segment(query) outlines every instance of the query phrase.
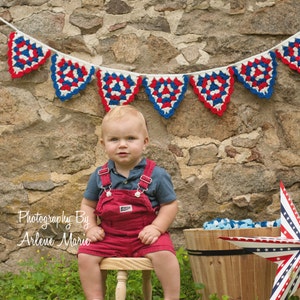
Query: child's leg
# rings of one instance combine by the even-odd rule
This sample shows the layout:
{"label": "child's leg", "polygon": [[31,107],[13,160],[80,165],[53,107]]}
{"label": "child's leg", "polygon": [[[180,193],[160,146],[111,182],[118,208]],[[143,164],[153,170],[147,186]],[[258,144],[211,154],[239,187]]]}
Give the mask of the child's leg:
{"label": "child's leg", "polygon": [[160,251],[156,252],[153,252],[146,255],[146,257],[150,258],[152,262],[155,272],[158,278],[161,283],[164,293],[164,300],[179,300],[180,296],[180,271],[178,261],[176,257],[172,252],[168,251]]}
{"label": "child's leg", "polygon": [[82,287],[84,291],[87,300],[104,300],[105,294],[105,283],[102,277],[103,277],[99,267],[99,263],[101,262],[102,258],[97,256],[89,255],[81,252],[78,256],[78,261],[79,273]]}

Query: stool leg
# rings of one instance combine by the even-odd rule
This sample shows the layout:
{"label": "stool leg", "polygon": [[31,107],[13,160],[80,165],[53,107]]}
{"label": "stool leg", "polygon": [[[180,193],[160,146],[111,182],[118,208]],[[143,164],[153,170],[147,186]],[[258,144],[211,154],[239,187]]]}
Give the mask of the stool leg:
{"label": "stool leg", "polygon": [[119,270],[117,274],[117,283],[115,297],[116,295],[116,300],[125,300],[126,298],[126,285],[128,274],[127,276],[127,271],[123,270]]}
{"label": "stool leg", "polygon": [[144,270],[142,271],[143,283],[143,288],[144,300],[152,300],[152,291],[151,274],[151,270]]}

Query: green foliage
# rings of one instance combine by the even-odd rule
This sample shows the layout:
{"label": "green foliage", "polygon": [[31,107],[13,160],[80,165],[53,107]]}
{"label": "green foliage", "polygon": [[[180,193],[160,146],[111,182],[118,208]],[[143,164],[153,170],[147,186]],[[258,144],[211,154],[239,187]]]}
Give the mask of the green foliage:
{"label": "green foliage", "polygon": [[[21,263],[22,269],[18,274],[8,273],[0,274],[0,299],[5,300],[70,300],[85,300],[82,290],[78,273],[77,259],[67,263],[64,258],[59,259],[53,258],[51,259],[42,257],[37,264],[31,260]],[[196,291],[202,285],[195,285],[193,281],[188,256],[185,250],[181,248],[177,252],[177,257],[180,265],[181,277],[181,299],[190,300],[200,300],[199,295]],[[127,287],[127,295],[128,299],[135,300],[143,299],[141,283],[142,281],[142,274],[138,270],[129,272]],[[106,286],[107,284],[106,299],[109,300],[114,299],[115,288],[116,284],[116,271],[109,271],[107,277]],[[153,300],[163,300],[163,292],[160,284],[154,272],[152,272]]]}
{"label": "green foliage", "polygon": [[5,273],[0,275],[0,299],[7,300],[55,300],[66,299],[83,300],[85,299],[81,291],[77,266],[77,260],[72,261],[66,268],[67,263],[63,257],[59,260],[53,258],[51,259],[46,259],[42,257],[38,263],[36,263],[31,260],[21,263],[23,269],[19,274]]}
{"label": "green foliage", "polygon": [[[78,300],[84,300],[85,298],[82,290],[78,273],[77,259],[75,259],[70,262],[66,262],[64,258],[58,259],[46,259],[42,257],[37,264],[31,260],[21,263],[22,269],[17,275],[9,272],[0,274],[0,299],[5,300]],[[203,284],[195,284],[193,280],[188,256],[186,251],[181,247],[176,254],[179,262],[181,275],[181,291],[180,300],[202,300],[203,298],[201,291],[205,288]],[[129,272],[127,288],[127,298],[133,300],[139,300],[143,299],[141,283],[142,281],[142,274],[138,270]],[[109,271],[107,277],[106,286],[107,284],[106,296],[106,300],[114,299],[115,288],[116,284],[116,271]],[[152,271],[153,300],[163,300],[163,292],[160,283]],[[229,300],[229,297],[224,295],[220,297],[216,294],[211,294],[209,300]],[[291,296],[288,300],[299,300],[298,296]]]}
{"label": "green foliage", "polygon": [[202,296],[198,292],[205,287],[201,284],[195,284],[193,280],[190,264],[189,259],[189,257],[186,250],[182,248],[181,248],[177,250],[176,254],[179,264],[180,268],[181,284],[181,292],[180,299],[191,300],[202,300]]}

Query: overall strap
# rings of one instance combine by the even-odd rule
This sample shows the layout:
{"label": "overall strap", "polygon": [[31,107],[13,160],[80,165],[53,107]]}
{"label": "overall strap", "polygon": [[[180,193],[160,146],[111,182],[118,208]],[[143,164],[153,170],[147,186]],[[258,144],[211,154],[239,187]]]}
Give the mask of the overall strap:
{"label": "overall strap", "polygon": [[111,186],[111,181],[109,172],[108,163],[105,163],[98,172],[98,174],[100,177],[102,184],[103,187],[106,187]]}
{"label": "overall strap", "polygon": [[[141,175],[140,180],[138,184],[138,188],[144,191],[146,191],[147,190],[149,185],[152,181],[151,177],[153,169],[154,169],[155,165],[156,165],[154,161],[149,159],[146,159],[146,165],[143,174]],[[111,185],[111,181],[109,172],[108,163],[105,163],[98,172],[98,174],[100,177],[102,184],[103,188],[112,186]]]}
{"label": "overall strap", "polygon": [[147,190],[149,185],[152,181],[151,177],[152,173],[153,170],[156,165],[157,164],[153,161],[149,159],[146,159],[146,165],[143,173],[140,178],[139,185],[138,183],[139,188],[143,190]]}

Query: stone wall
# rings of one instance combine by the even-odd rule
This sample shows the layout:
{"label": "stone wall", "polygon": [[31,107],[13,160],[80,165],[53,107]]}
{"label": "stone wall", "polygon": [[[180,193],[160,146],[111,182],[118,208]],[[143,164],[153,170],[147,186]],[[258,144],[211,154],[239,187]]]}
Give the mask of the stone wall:
{"label": "stone wall", "polygon": [[[151,143],[146,154],[168,170],[173,178],[181,209],[171,231],[177,248],[185,244],[182,229],[202,226],[205,221],[218,217],[225,217],[237,219],[250,218],[256,221],[279,219],[279,181],[282,180],[295,204],[299,207],[300,191],[300,143],[299,134],[300,112],[299,106],[300,74],[278,61],[276,82],[273,95],[269,100],[260,98],[252,93],[236,80],[230,102],[222,117],[213,114],[200,102],[190,85],[183,100],[173,116],[168,119],[163,118],[154,108],[142,87],[132,103],[144,113],[149,124]],[[57,1],[33,0],[11,1],[1,0],[0,16],[21,31],[60,52],[100,66],[146,74],[182,74],[226,66],[266,51],[298,32],[300,28],[299,12],[300,4],[299,0],[195,0],[161,1],[131,0],[121,1],[87,0]],[[50,61],[38,69],[18,79],[11,79],[7,64],[7,40],[12,28],[0,23],[0,196],[1,217],[0,242],[1,270],[14,270],[20,259],[45,255],[75,255],[78,243],[82,242],[79,206],[89,176],[94,169],[107,160],[98,142],[102,117],[105,112],[99,97],[95,79],[78,95],[63,103],[56,97],[50,74]]]}

